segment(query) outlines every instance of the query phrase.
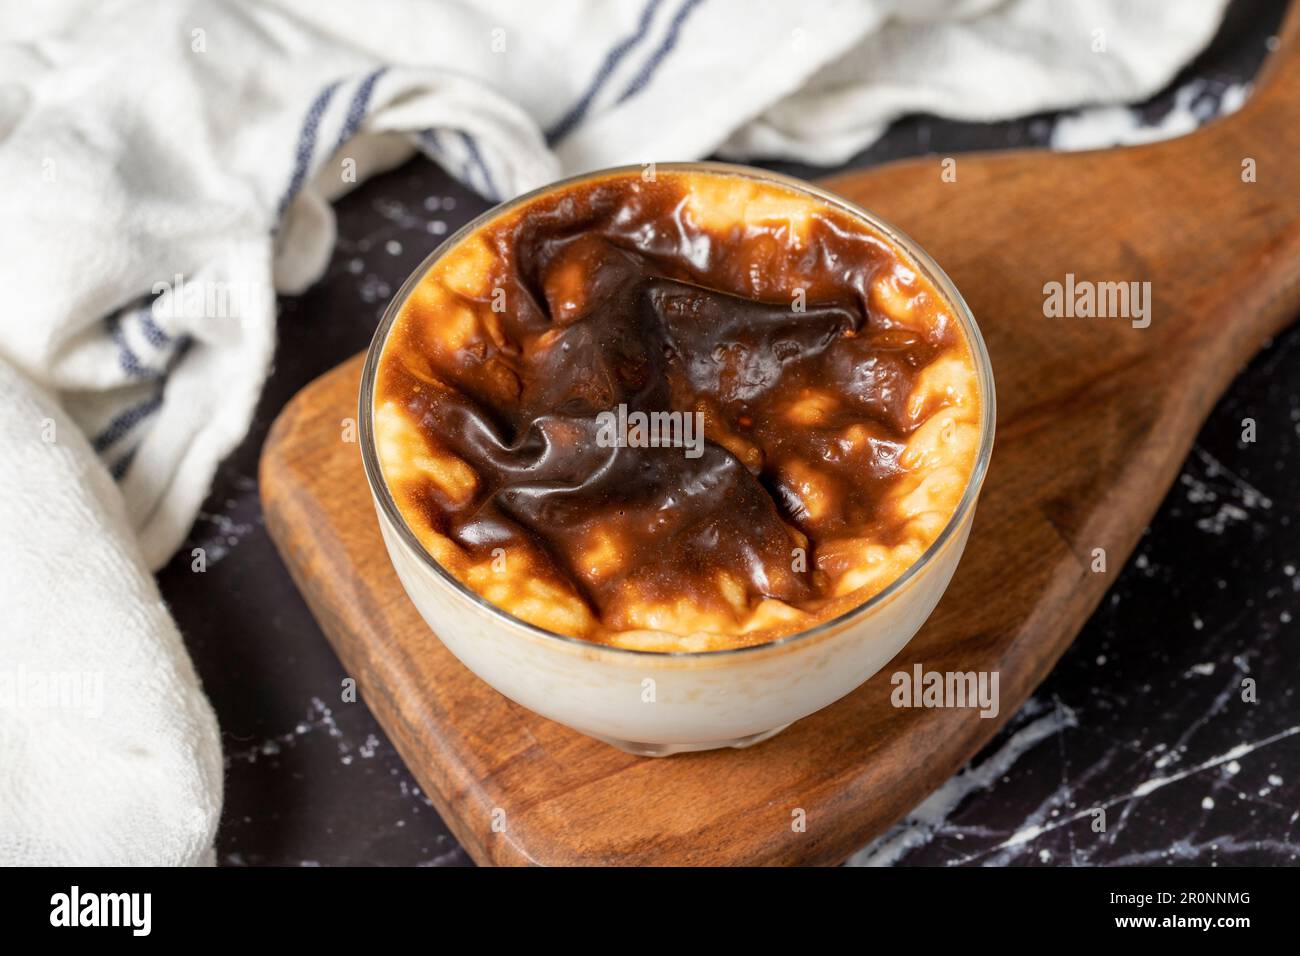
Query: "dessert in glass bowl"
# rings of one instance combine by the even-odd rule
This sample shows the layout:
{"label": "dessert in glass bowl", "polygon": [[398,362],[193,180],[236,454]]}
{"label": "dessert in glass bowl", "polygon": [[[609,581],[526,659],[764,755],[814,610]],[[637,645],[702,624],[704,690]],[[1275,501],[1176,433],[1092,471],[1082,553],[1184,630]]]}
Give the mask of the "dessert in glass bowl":
{"label": "dessert in glass bowl", "polygon": [[555,184],[489,211],[443,244],[395,296],[368,354],[361,394],[363,453],[384,537],[402,583],[430,627],[463,663],[507,696],[553,719],[637,753],[660,754],[755,742],[848,693],[887,662],[925,621],[952,575],[966,538],[992,443],[993,387],[986,353],[973,320],[952,284],[914,243],[866,211],[785,176],[718,164],[671,164],[602,171]]}

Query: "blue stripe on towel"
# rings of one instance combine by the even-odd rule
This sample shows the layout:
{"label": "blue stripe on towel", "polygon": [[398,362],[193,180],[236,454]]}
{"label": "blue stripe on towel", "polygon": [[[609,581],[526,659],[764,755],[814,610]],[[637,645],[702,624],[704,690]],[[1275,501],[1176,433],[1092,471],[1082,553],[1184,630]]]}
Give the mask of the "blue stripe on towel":
{"label": "blue stripe on towel", "polygon": [[[473,186],[474,173],[477,169],[480,186],[479,190],[486,198],[499,201],[501,196],[487,163],[474,137],[464,130],[452,130],[460,140],[469,162],[460,163],[451,155],[454,151],[447,148],[440,134],[440,129],[428,128],[417,133],[420,144],[430,153],[455,177],[468,185]],[[459,172],[452,170],[451,166],[459,166]]]}
{"label": "blue stripe on towel", "polygon": [[676,46],[684,22],[697,7],[702,4],[704,0],[686,0],[671,21],[666,35],[661,43],[617,100],[619,104],[640,92],[651,80],[660,64]]}
{"label": "blue stripe on towel", "polygon": [[439,130],[435,128],[429,128],[422,131],[418,134],[422,142],[426,145],[434,152],[442,154],[444,150],[439,135]]}
{"label": "blue stripe on towel", "polygon": [[485,197],[497,202],[501,198],[489,169],[475,139],[468,133],[463,130],[458,130],[459,134],[473,163],[481,173],[481,177],[485,192]]}
{"label": "blue stripe on towel", "polygon": [[161,389],[150,398],[121,412],[111,420],[104,430],[92,440],[92,446],[96,453],[102,453],[112,446],[141,422],[157,411],[161,407],[163,399]]}
{"label": "blue stripe on towel", "polygon": [[290,181],[277,207],[277,220],[282,218],[290,203],[304,183],[315,148],[320,120],[341,82],[336,81],[323,89],[310,106],[304,119],[295,153],[294,166]]}
{"label": "blue stripe on towel", "polygon": [[440,130],[436,128],[427,128],[417,133],[420,145],[450,174],[459,178],[463,178],[463,171],[459,175],[451,169],[454,163],[440,134]]}
{"label": "blue stripe on towel", "polygon": [[141,332],[150,345],[159,350],[166,348],[173,341],[173,337],[155,323],[152,314],[152,306],[139,308],[135,313],[138,317]]}
{"label": "blue stripe on towel", "polygon": [[[149,305],[131,310],[110,314],[104,321],[111,340],[117,348],[119,365],[128,376],[142,380],[156,380],[165,377],[171,365],[181,358],[193,340],[188,334],[174,336],[166,332],[154,322]],[[155,367],[142,360],[127,340],[122,317],[128,314],[136,318],[142,335],[152,347],[160,352],[174,345],[176,349],[171,356],[159,356],[164,367]]]}
{"label": "blue stripe on towel", "polygon": [[362,80],[350,104],[345,120],[338,137],[334,151],[337,152],[356,132],[367,113],[375,85],[389,67],[385,66],[373,71]]}
{"label": "blue stripe on towel", "polygon": [[547,143],[552,145],[565,136],[583,119],[590,106],[620,62],[647,35],[655,13],[663,0],[648,0],[643,9],[635,31],[617,44],[610,50],[587,89],[571,109],[546,132]]}
{"label": "blue stripe on towel", "polygon": [[155,379],[161,377],[161,372],[144,364],[135,353],[126,340],[121,321],[121,313],[114,313],[107,318],[107,326],[110,337],[117,348],[119,365],[128,376],[143,380]]}
{"label": "blue stripe on towel", "polygon": [[120,482],[125,476],[139,449],[139,444],[137,443],[118,459],[110,468],[110,474],[115,481]]}

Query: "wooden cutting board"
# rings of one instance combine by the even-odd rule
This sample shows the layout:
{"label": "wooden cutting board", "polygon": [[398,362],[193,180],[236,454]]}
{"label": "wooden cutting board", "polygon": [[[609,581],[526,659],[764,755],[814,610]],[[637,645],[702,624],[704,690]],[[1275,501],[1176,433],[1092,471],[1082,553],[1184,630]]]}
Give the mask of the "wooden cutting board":
{"label": "wooden cutting board", "polygon": [[[834,864],[899,818],[974,755],[1044,678],[1101,599],[1168,489],[1211,407],[1238,369],[1300,310],[1300,67],[1295,48],[1300,20],[1294,8],[1257,91],[1241,112],[1182,139],[1136,148],[1073,154],[1026,152],[958,156],[955,181],[945,181],[943,157],[930,157],[834,178],[823,185],[901,225],[931,252],[967,297],[986,337],[998,383],[998,441],[966,554],[950,588],[929,622],[893,663],[855,693],[754,748],[652,759],[630,756],[535,715],[502,697],[462,667],[428,630],[400,587],[383,548],[356,444],[340,442],[340,421],[355,415],[361,356],[312,382],[280,414],[263,451],[260,479],[267,523],[286,563],[363,697],[457,837],[478,862],[501,864]],[[930,670],[997,670],[1001,676],[1001,716],[987,721],[966,710],[896,710],[889,706],[889,674],[917,663]],[[1150,282],[1150,325],[1138,329],[1127,319],[1045,317],[1044,285],[1078,280]],[[1095,548],[1106,549],[1106,572],[1090,571]],[[792,811],[806,811],[806,831],[794,832]],[[491,826],[496,808],[506,811],[504,833]]]}

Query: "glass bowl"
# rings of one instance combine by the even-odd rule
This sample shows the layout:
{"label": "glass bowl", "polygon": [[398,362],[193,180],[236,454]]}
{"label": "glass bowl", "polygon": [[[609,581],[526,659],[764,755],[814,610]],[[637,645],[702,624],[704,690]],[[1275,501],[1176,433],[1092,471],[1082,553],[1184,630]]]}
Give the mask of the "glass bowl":
{"label": "glass bowl", "polygon": [[411,291],[444,253],[485,223],[540,196],[609,175],[641,172],[640,166],[600,170],[554,183],[488,210],[444,241],[411,275],[393,299],[377,329],[365,360],[359,402],[361,449],[383,539],[403,587],[433,633],[470,670],[502,694],[541,715],[627,751],[649,756],[756,744],[848,694],[888,663],[920,629],[944,593],[965,547],[993,446],[995,411],[994,383],[987,350],[972,314],[950,279],[918,244],[875,214],[795,178],[746,167],[719,163],[663,163],[657,170],[734,175],[790,188],[857,218],[888,239],[905,261],[928,279],[951,307],[968,342],[977,373],[982,420],[977,458],[960,501],[943,530],[919,559],[883,590],[838,617],[764,644],[700,652],[671,652],[624,649],[551,632],[511,616],[457,580],[426,551],[403,517],[383,477],[375,446],[373,397],[379,361],[391,329]]}

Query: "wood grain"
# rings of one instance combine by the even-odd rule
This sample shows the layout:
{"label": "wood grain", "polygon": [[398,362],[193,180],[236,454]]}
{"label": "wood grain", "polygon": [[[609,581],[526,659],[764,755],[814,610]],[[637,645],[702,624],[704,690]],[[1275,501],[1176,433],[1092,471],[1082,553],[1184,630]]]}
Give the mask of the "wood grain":
{"label": "wood grain", "polygon": [[[1099,602],[1175,477],[1203,420],[1236,371],[1300,308],[1300,67],[1294,7],[1257,92],[1240,113],[1178,140],[1138,148],[1074,154],[1031,152],[958,156],[956,182],[944,182],[940,156],[837,177],[823,185],[893,220],[931,252],[967,297],[986,337],[998,385],[998,442],[966,554],[948,592],[927,625],[890,665],[855,693],[756,748],[654,759],[632,757],[545,720],[503,698],[462,667],[429,632],[405,596],[385,555],[356,445],[340,441],[341,421],[355,415],[360,355],[307,387],[282,411],[264,448],[260,479],[268,527],[295,579],[368,704],[457,837],[480,864],[824,864],[836,862],[902,816],[971,757],[1041,682]],[[1001,676],[1001,716],[989,721],[960,710],[897,710],[889,707],[889,674],[918,662],[932,670],[997,670]],[[1150,282],[1152,321],[1145,329],[1121,319],[1045,318],[1043,286],[1069,273],[1082,280]],[[1105,574],[1088,569],[1095,547],[1108,553]],[[807,832],[791,830],[793,808],[807,811]],[[506,831],[490,827],[495,808],[506,810]],[[1257,182],[1242,181],[1246,159],[1254,159]]]}

